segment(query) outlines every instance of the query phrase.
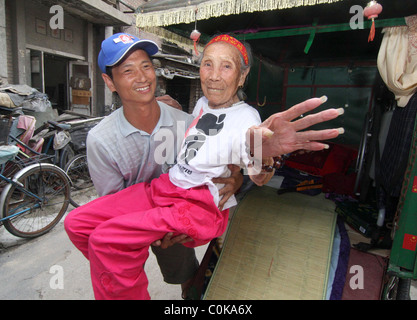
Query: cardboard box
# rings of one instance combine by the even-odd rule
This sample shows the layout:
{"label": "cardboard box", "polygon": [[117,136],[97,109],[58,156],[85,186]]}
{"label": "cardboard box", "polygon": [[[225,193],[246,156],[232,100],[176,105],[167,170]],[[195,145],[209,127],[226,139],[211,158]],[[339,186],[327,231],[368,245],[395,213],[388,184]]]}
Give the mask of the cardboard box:
{"label": "cardboard box", "polygon": [[72,96],[89,97],[91,97],[91,92],[88,90],[83,90],[73,89],[72,92]]}
{"label": "cardboard box", "polygon": [[88,90],[77,90],[73,89],[72,92],[72,104],[83,105],[89,105],[90,103],[91,92]]}
{"label": "cardboard box", "polygon": [[72,103],[72,104],[83,105],[89,105],[90,103],[90,98],[88,97],[73,96]]}

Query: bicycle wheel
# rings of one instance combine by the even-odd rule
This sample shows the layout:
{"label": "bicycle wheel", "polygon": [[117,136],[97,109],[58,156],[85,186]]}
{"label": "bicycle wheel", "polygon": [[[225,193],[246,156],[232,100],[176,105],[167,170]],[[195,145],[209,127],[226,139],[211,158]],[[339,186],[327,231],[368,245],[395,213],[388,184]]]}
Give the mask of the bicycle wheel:
{"label": "bicycle wheel", "polygon": [[14,179],[19,182],[21,186],[17,184],[9,184],[2,195],[3,210],[2,217],[11,217],[3,221],[5,228],[13,235],[24,238],[32,238],[44,234],[53,228],[60,220],[68,208],[70,195],[70,182],[64,171],[53,164],[37,163],[24,168],[15,175]]}
{"label": "bicycle wheel", "polygon": [[65,168],[69,162],[75,155],[75,153],[71,146],[68,144],[60,150],[59,155],[59,165],[64,171],[65,169]]}
{"label": "bicycle wheel", "polygon": [[[87,156],[84,154],[77,155],[69,161],[65,169],[65,171],[72,183],[72,191],[84,189],[92,187],[93,183],[89,174],[87,159]],[[78,207],[80,205],[70,196],[70,202],[74,207]]]}

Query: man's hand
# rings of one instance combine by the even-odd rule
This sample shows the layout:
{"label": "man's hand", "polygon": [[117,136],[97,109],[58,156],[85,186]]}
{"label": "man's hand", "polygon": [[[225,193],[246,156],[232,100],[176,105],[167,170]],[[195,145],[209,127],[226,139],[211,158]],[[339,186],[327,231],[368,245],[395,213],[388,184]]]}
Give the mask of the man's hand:
{"label": "man's hand", "polygon": [[219,210],[221,210],[228,199],[238,191],[241,186],[243,182],[243,176],[240,172],[240,168],[235,165],[228,165],[228,167],[231,171],[231,175],[226,178],[212,178],[213,183],[225,184],[223,188],[219,190],[219,195],[221,199],[219,203]]}
{"label": "man's hand", "polygon": [[[328,147],[325,143],[317,142],[335,138],[340,134],[344,132],[343,128],[336,129],[314,130],[301,131],[316,124],[334,119],[343,113],[344,108],[334,109],[329,109],[302,117],[294,121],[293,120],[308,112],[312,111],[323,103],[327,101],[327,97],[324,96],[320,98],[313,98],[296,105],[285,111],[274,114],[258,126],[251,127],[248,132],[251,145],[251,150],[255,155],[260,154],[259,148],[262,148],[262,158],[271,157],[287,154],[300,149],[318,151]],[[253,146],[255,139],[254,134],[262,133],[262,145],[257,145]]]}
{"label": "man's hand", "polygon": [[182,112],[182,107],[177,100],[173,99],[172,97],[168,95],[166,95],[162,96],[156,97],[156,100],[159,101],[163,102],[168,105],[175,108],[181,110]]}
{"label": "man's hand", "polygon": [[170,232],[165,235],[163,239],[154,241],[151,245],[154,246],[158,246],[162,248],[163,249],[165,249],[177,243],[183,244],[184,243],[192,241],[192,239],[186,235],[185,234],[179,235],[178,235],[174,237],[172,232]]}

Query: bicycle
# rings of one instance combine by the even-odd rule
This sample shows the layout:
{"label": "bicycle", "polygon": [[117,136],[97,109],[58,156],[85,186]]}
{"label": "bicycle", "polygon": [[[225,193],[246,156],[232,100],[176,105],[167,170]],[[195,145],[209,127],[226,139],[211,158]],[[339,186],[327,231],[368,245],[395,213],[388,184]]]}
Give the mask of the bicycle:
{"label": "bicycle", "polygon": [[62,169],[55,165],[50,163],[37,162],[23,167],[12,178],[4,175],[4,168],[6,163],[14,161],[20,149],[15,146],[10,145],[6,146],[0,146],[0,163],[1,167],[0,176],[0,180],[7,182],[0,195],[0,225],[4,225],[7,230],[13,235],[24,238],[33,238],[44,234],[52,229],[61,219],[65,213],[69,205],[70,194],[71,190],[70,185],[70,180]]}
{"label": "bicycle", "polygon": [[[65,168],[65,172],[71,181],[72,183],[72,191],[76,191],[89,188],[93,186],[93,183],[89,174],[88,167],[87,156],[84,154],[78,154],[70,160],[67,164]],[[78,207],[79,205],[74,199],[74,198],[70,196],[70,202],[74,207]]]}
{"label": "bicycle", "polygon": [[70,125],[70,129],[66,130],[69,134],[71,138],[69,143],[67,144],[61,149],[60,156],[63,161],[60,161],[60,167],[65,170],[65,168],[71,159],[75,157],[80,154],[86,154],[86,139],[89,131],[103,119],[103,117],[95,117],[79,120],[69,120],[63,124]]}
{"label": "bicycle", "polygon": [[[61,166],[69,177],[72,183],[72,190],[71,194],[77,193],[77,191],[84,190],[92,187],[93,185],[91,178],[89,174],[86,152],[86,141],[88,132],[104,118],[102,117],[91,118],[69,122],[71,129],[67,131],[70,133],[71,139],[70,143],[62,149],[62,156],[68,159],[66,162],[65,166]],[[70,202],[74,207],[78,207],[79,205],[72,196],[70,198]]]}
{"label": "bicycle", "polygon": [[[39,152],[33,149],[14,136],[9,135],[11,141],[21,146],[28,153],[20,152],[20,155],[25,161],[29,161],[34,157],[40,157],[43,162],[51,162],[64,170],[70,180],[72,188],[71,190],[75,192],[82,189],[91,188],[93,184],[89,175],[88,166],[86,158],[86,138],[89,130],[102,120],[102,117],[60,123],[55,121],[47,121],[39,128],[34,131],[40,138],[44,138],[46,142],[43,147],[43,151]],[[56,136],[55,132],[64,133],[67,140],[63,140],[63,143],[57,148],[55,140]],[[78,207],[79,205],[74,198],[70,196],[70,202],[74,207]],[[15,171],[21,168],[14,168]],[[52,142],[54,145],[52,149]],[[0,187],[2,182],[0,181]],[[8,170],[11,171],[10,167]]]}
{"label": "bicycle", "polygon": [[[19,153],[22,157],[29,158],[42,156],[43,162],[47,161],[59,166],[63,169],[73,155],[72,155],[67,152],[64,153],[62,150],[67,147],[70,141],[68,130],[71,129],[71,125],[49,120],[35,130],[34,134],[26,144],[16,136],[10,134],[8,135],[10,143],[19,145],[23,151]],[[40,148],[41,150],[35,150],[34,145],[36,145],[40,139],[43,141]],[[68,137],[64,140],[60,137]]]}

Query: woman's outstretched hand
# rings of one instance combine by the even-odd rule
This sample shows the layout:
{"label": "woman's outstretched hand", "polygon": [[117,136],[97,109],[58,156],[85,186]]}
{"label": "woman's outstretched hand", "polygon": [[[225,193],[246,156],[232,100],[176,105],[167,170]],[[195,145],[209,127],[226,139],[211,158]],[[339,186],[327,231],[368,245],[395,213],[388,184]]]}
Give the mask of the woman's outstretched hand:
{"label": "woman's outstretched hand", "polygon": [[310,99],[296,105],[285,111],[278,113],[272,115],[260,125],[252,127],[247,131],[251,142],[250,147],[252,154],[262,156],[262,158],[271,157],[287,154],[301,149],[313,151],[318,151],[329,147],[321,141],[335,138],[340,134],[344,133],[344,128],[317,130],[304,130],[316,124],[331,120],[336,118],[345,112],[343,108],[335,109],[329,109],[302,117],[301,116],[306,113],[315,109],[323,103],[327,101],[327,96]]}

